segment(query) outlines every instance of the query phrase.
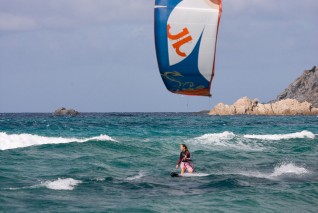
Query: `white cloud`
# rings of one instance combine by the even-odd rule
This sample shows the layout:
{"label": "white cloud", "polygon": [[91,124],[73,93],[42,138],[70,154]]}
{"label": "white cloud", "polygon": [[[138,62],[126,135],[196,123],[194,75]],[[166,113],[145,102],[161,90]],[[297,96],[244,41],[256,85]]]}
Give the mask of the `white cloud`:
{"label": "white cloud", "polygon": [[[153,7],[154,1],[144,0],[44,0],[0,0],[0,30],[4,31],[15,30],[28,30],[46,28],[52,29],[84,27],[94,25],[132,23],[152,23],[153,17]],[[304,0],[300,1],[280,0],[223,0],[223,8],[224,16],[239,18],[246,15],[252,19],[257,14],[262,13],[265,19],[267,15],[270,18],[271,13],[276,14],[282,13],[284,14],[307,13],[316,14],[316,9],[318,6],[318,0]]]}
{"label": "white cloud", "polygon": [[318,6],[318,1],[316,0],[304,0],[298,1],[282,0],[276,1],[278,0],[223,0],[224,9],[228,8],[226,9],[232,10],[238,12],[242,12],[243,10],[260,11],[268,11],[287,10],[291,9],[294,11],[303,8],[307,8],[311,10],[315,10]]}
{"label": "white cloud", "polygon": [[27,30],[34,29],[38,26],[37,25],[36,21],[31,18],[22,16],[14,15],[10,14],[0,13],[0,31],[4,31]]}
{"label": "white cloud", "polygon": [[153,2],[144,0],[45,0],[47,1],[37,0],[22,1],[20,0],[0,0],[0,30],[29,30],[41,28],[69,28],[100,24],[128,22],[131,21],[138,22],[142,22],[146,20],[152,20],[153,16]]}
{"label": "white cloud", "polygon": [[240,11],[251,7],[258,6],[268,7],[269,4],[270,6],[270,0],[235,0],[223,0],[223,3],[224,7],[227,7],[231,9],[232,10],[236,11]]}

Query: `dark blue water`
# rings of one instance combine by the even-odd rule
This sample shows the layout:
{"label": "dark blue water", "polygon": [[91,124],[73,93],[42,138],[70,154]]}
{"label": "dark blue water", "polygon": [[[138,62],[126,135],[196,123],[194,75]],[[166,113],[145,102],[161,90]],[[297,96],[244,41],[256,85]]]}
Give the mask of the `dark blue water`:
{"label": "dark blue water", "polygon": [[[280,117],[242,116],[210,116],[192,113],[108,113],[106,114],[85,114],[75,117],[55,117],[49,114],[0,114],[0,212],[196,212],[318,212],[318,135],[318,116]],[[170,171],[176,171],[175,166],[178,159],[180,143],[187,143],[196,169],[196,174],[178,178],[170,178]]]}

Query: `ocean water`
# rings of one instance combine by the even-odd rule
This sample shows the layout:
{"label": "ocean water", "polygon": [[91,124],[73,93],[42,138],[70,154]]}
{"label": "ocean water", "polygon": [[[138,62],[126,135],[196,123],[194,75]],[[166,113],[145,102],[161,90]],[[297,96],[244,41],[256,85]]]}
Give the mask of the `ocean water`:
{"label": "ocean water", "polygon": [[[318,212],[318,116],[278,117],[246,116],[210,116],[192,113],[101,113],[99,114],[85,114],[75,117],[55,117],[50,114],[0,114],[0,212],[289,212]],[[176,171],[175,166],[180,152],[179,143],[188,144],[197,174],[174,178],[170,177],[170,171]]]}

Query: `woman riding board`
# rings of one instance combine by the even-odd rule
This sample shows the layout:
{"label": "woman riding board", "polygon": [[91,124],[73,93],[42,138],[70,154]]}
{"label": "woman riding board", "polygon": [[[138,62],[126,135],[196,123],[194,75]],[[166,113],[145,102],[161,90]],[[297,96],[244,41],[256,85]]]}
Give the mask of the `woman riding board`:
{"label": "woman riding board", "polygon": [[181,150],[180,157],[176,165],[176,169],[178,169],[180,163],[181,165],[181,174],[184,174],[185,170],[186,171],[189,173],[193,173],[194,171],[194,165],[191,160],[190,153],[186,145],[185,144],[181,144],[180,147]]}

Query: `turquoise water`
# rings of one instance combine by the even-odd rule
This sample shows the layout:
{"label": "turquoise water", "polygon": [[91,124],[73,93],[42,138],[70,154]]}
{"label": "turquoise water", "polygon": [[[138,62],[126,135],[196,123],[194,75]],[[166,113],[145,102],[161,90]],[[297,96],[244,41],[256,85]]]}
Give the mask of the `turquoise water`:
{"label": "turquoise water", "polygon": [[[0,114],[0,212],[218,212],[318,212],[318,134],[318,117],[301,117],[226,116],[222,117],[190,113],[109,113],[107,114],[84,114],[77,117],[55,117],[49,114]],[[176,171],[175,166],[178,159],[180,143],[187,143],[196,168],[196,175],[177,178],[170,177],[170,171]]]}

